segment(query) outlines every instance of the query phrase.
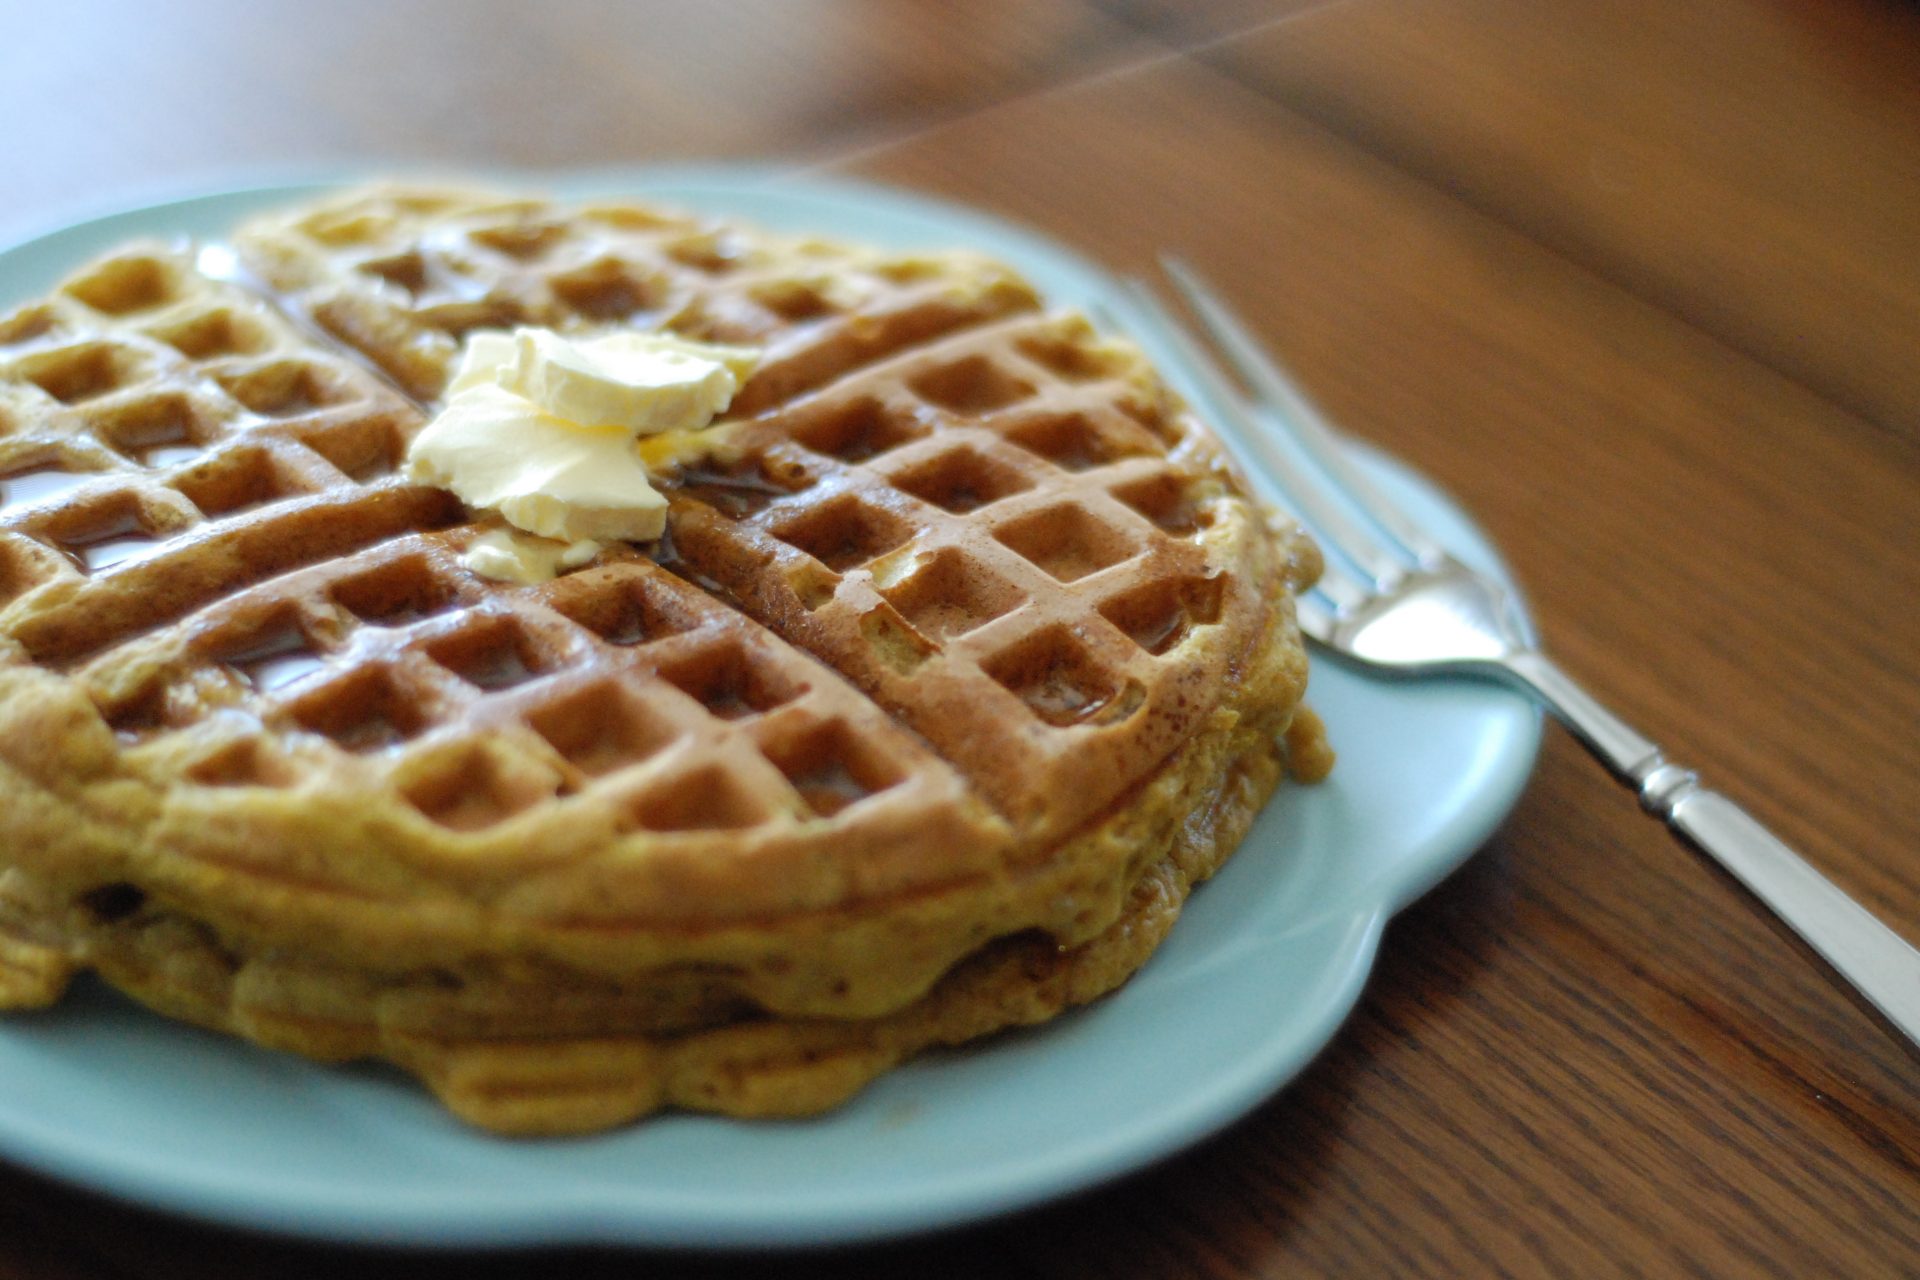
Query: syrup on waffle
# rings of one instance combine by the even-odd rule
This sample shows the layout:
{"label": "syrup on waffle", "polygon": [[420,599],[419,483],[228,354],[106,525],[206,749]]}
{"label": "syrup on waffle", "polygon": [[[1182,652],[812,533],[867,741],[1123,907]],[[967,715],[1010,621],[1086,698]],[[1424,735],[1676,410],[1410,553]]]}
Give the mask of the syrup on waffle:
{"label": "syrup on waffle", "polygon": [[[817,1111],[914,1051],[1031,1021],[1110,989],[1147,958],[1193,882],[1223,860],[1279,776],[1291,730],[1296,772],[1319,769],[1288,595],[1315,572],[1312,548],[1290,530],[1270,531],[1212,442],[1131,350],[1054,315],[1007,269],[967,256],[890,255],[720,226],[654,210],[383,188],[256,221],[235,242],[276,300],[207,278],[185,252],[146,244],[111,254],[0,323],[0,1006],[47,1004],[85,967],[167,1012],[320,1058],[382,1056],[405,1065],[476,1123],[516,1132],[583,1131],[673,1104],[754,1115]],[[492,523],[394,472],[467,331],[520,324],[584,330],[627,324],[766,349],[719,454],[666,473],[670,535],[533,588],[477,579],[458,557]],[[308,316],[406,393],[286,320]]]}

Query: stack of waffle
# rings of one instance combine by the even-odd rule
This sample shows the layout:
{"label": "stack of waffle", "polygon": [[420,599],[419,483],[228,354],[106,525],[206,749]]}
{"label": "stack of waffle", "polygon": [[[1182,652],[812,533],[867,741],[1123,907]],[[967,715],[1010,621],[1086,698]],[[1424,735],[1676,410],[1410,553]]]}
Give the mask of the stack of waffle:
{"label": "stack of waffle", "polygon": [[[1008,269],[971,257],[888,254],[785,238],[622,203],[571,206],[443,191],[375,189],[243,226],[233,244],[264,290],[216,281],[187,250],[139,244],[107,256],[0,322],[0,1007],[49,1005],[85,969],[165,1013],[319,1059],[390,1059],[479,1126],[523,1134],[597,1130],[669,1105],[751,1116],[818,1112],[916,1051],[1039,1020],[1114,988],[1148,958],[1196,882],[1220,865],[1287,767],[1306,777],[1324,769],[1289,599],[1317,566],[1311,546],[1258,511],[1210,438],[1131,349],[1054,314]],[[630,326],[762,348],[763,360],[730,409],[724,449],[665,471],[669,532],[535,587],[487,581],[462,566],[463,550],[499,522],[397,471],[470,331],[519,325],[589,332]]]}

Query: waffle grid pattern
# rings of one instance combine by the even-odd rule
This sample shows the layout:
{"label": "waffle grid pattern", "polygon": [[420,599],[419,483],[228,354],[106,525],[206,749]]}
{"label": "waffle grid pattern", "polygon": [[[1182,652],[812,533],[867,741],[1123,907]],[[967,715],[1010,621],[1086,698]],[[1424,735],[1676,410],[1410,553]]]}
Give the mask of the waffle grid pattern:
{"label": "waffle grid pattern", "polygon": [[[139,591],[171,551],[204,560],[209,542],[297,543],[298,498],[337,517],[368,489],[418,493],[392,477],[410,424],[400,403],[343,362],[317,351],[253,299],[197,277],[181,254],[152,246],[110,257],[0,324],[0,376],[16,421],[35,428],[0,440],[0,528],[13,599],[55,582],[69,592],[59,607],[15,630],[31,659],[83,665],[105,720],[129,746],[225,712],[220,727],[243,732],[189,765],[185,777],[207,785],[295,785],[320,741],[357,758],[422,741],[431,766],[410,759],[359,769],[364,783],[408,777],[400,793],[425,816],[453,830],[480,830],[541,802],[589,791],[620,809],[612,827],[665,833],[740,829],[783,819],[831,818],[851,804],[900,784],[924,759],[866,706],[777,648],[741,635],[730,612],[639,560],[578,575],[551,591],[507,599],[457,566],[463,532],[426,539],[375,520],[366,565],[338,559],[299,578],[222,596],[229,578],[207,583],[213,604],[150,654],[118,653],[157,620],[151,611],[98,610],[112,625],[57,626],[122,576]],[[428,526],[447,523],[446,503],[427,498]],[[650,784],[636,789],[629,774],[651,757]],[[290,751],[272,740],[287,731],[303,737]],[[570,681],[574,669],[625,673]],[[499,743],[507,723],[517,750]]]}
{"label": "waffle grid pattern", "polygon": [[465,335],[474,329],[537,325],[568,330],[622,326],[669,331],[696,340],[766,345],[760,373],[735,404],[735,412],[752,413],[823,382],[879,352],[983,317],[1036,306],[1032,290],[1002,266],[965,255],[884,254],[812,238],[750,235],[692,217],[629,204],[588,204],[567,211],[539,202],[435,191],[384,190],[244,227],[235,241],[255,269],[337,335],[372,357],[415,397],[431,402],[442,390]]}
{"label": "waffle grid pattern", "polygon": [[[623,1121],[667,1100],[746,1113],[817,1110],[912,1049],[1042,1017],[1112,986],[1144,958],[1194,876],[1225,854],[1271,783],[1305,670],[1283,598],[1314,570],[1304,543],[1272,538],[1210,441],[1128,346],[1100,341],[1082,320],[1041,314],[1029,287],[995,264],[755,235],[652,210],[381,189],[249,224],[234,241],[252,269],[423,402],[436,398],[465,332],[526,322],[579,331],[623,323],[764,348],[714,451],[665,474],[670,535],[647,553],[621,546],[547,584],[519,589],[475,577],[459,556],[492,522],[394,474],[420,414],[354,362],[323,350],[245,292],[203,278],[179,250],[142,245],[113,254],[0,321],[0,704],[14,726],[0,753],[8,784],[51,777],[13,820],[24,846],[0,872],[0,1003],[43,1003],[87,963],[161,1008],[319,1057],[378,1053],[405,1063],[470,1118],[505,1129],[555,1131]],[[1069,982],[1039,975],[1096,940],[1102,956]],[[933,986],[963,958],[988,954],[979,984]],[[84,786],[50,772],[68,750],[88,752]]]}
{"label": "waffle grid pattern", "polygon": [[[758,617],[843,672],[914,726],[1006,809],[1025,817],[1050,809],[1046,830],[1064,831],[1096,811],[1192,728],[1178,712],[1182,674],[1220,660],[1203,633],[1236,607],[1243,617],[1267,602],[1228,594],[1229,578],[1257,584],[1265,567],[1232,558],[1233,522],[1247,511],[1223,477],[1195,464],[1207,447],[1159,397],[1130,351],[1095,343],[1080,321],[1033,316],[975,328],[858,372],[754,424],[740,441],[753,464],[733,474],[712,468],[686,476],[677,491],[676,550],[695,571],[716,580]],[[989,733],[986,724],[1026,720],[1027,732]]]}
{"label": "waffle grid pattern", "polygon": [[[391,475],[403,452],[407,413],[398,401],[337,358],[310,348],[260,303],[195,276],[180,255],[155,246],[116,254],[65,284],[53,298],[0,318],[0,604],[10,604],[49,584],[62,584],[70,626],[28,621],[20,609],[1,614],[27,623],[11,630],[31,658],[61,666],[99,651],[156,622],[152,607],[184,608],[287,564],[304,549],[316,557],[349,550],[263,531],[297,507],[315,508],[375,490],[365,532],[375,539],[402,527],[445,523],[456,514],[447,504],[404,489]],[[87,616],[86,600],[116,597],[112,584],[137,566],[146,610],[98,609],[119,616],[118,627]],[[192,560],[204,579],[195,583],[162,567],[170,560]]]}
{"label": "waffle grid pattern", "polygon": [[[704,339],[767,343],[766,362],[735,404],[747,423],[736,443],[758,463],[746,473],[701,467],[661,485],[676,499],[670,562],[850,679],[912,727],[1043,847],[1102,809],[1174,748],[1212,701],[1198,686],[1236,658],[1297,567],[1262,563],[1250,509],[1205,435],[1167,397],[1136,351],[1097,340],[1083,322],[1042,316],[1031,294],[999,268],[970,259],[875,254],[816,241],[753,237],[654,210],[600,204],[566,215],[539,203],[402,192],[367,195],[244,228],[238,242],[260,272],[422,396],[436,393],[469,327],[532,322],[576,329],[616,320]],[[1033,727],[1013,736],[998,731],[1010,716]]]}
{"label": "waffle grid pattern", "polygon": [[369,792],[396,778],[400,794],[426,817],[454,831],[481,831],[536,806],[569,800],[609,808],[611,832],[698,833],[833,818],[851,805],[904,784],[925,757],[853,693],[801,657],[778,647],[726,609],[647,562],[631,558],[577,573],[545,589],[494,593],[457,566],[455,538],[430,535],[395,540],[355,565],[326,566],[240,594],[186,624],[171,653],[153,655],[150,678],[107,718],[129,743],[216,717],[215,744],[187,767],[186,777],[209,786],[292,786],[319,754],[328,773],[347,771]]}

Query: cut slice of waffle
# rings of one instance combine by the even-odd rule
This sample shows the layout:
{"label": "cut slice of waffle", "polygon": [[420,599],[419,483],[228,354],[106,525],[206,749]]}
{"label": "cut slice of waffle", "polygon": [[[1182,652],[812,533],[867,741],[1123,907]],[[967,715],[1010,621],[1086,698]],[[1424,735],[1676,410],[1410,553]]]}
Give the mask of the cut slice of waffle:
{"label": "cut slice of waffle", "polygon": [[[896,255],[779,237],[640,207],[379,188],[249,224],[234,241],[274,298],[208,279],[185,252],[147,244],[111,254],[0,323],[0,1005],[46,1003],[88,966],[164,1011],[318,1057],[384,1056],[406,1065],[477,1123],[518,1131],[571,1131],[619,1122],[666,1103],[764,1115],[819,1109],[914,1050],[1038,1018],[1112,987],[1144,960],[1193,881],[1224,857],[1276,779],[1306,673],[1288,598],[1317,564],[1292,530],[1270,531],[1210,439],[1132,350],[1052,315],[1008,269],[967,256]],[[712,452],[665,471],[670,533],[537,587],[510,587],[469,573],[460,552],[495,522],[395,473],[466,332],[516,323],[586,330],[628,325],[765,348]],[[309,317],[337,341],[319,342],[286,317]]]}

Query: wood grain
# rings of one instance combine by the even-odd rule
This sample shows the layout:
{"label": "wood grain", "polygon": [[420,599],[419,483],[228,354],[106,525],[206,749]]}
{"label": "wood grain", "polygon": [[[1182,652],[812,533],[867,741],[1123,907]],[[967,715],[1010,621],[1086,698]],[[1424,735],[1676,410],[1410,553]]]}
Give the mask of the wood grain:
{"label": "wood grain", "polygon": [[1525,0],[1383,0],[1331,6],[1204,54],[1232,74],[1590,267],[1609,275],[1865,417],[1920,437],[1920,367],[1910,340],[1920,322],[1920,11],[1910,4],[1765,0],[1578,0],[1543,10]]}
{"label": "wood grain", "polygon": [[[1920,539],[1920,435],[1911,430],[1920,279],[1899,233],[1917,211],[1904,69],[1920,52],[1906,9],[1872,3],[1501,6],[1490,0],[1359,0],[1305,11],[1287,0],[922,7],[865,3],[712,6],[700,22],[653,6],[632,17],[566,2],[545,25],[491,3],[457,24],[448,1],[248,14],[202,2],[180,10],[197,43],[96,4],[93,34],[31,29],[76,70],[6,66],[0,104],[20,119],[32,93],[57,95],[48,129],[20,143],[22,194],[0,217],[55,211],[68,184],[191,170],[216,156],[542,162],[765,153],[946,195],[1031,223],[1120,270],[1143,270],[1170,247],[1221,283],[1336,419],[1417,464],[1462,498],[1507,552],[1561,661],[1683,762],[1700,767],[1887,919],[1920,937]],[[1564,735],[1552,734],[1522,804],[1485,851],[1392,924],[1360,1010],[1287,1091],[1212,1141],[1111,1188],[941,1238],[824,1254],[731,1259],[589,1251],[427,1255],[305,1246],[180,1223],[0,1168],[0,1280],[89,1277],[791,1275],[898,1276],[1899,1276],[1920,1274],[1920,1069],[1720,875],[1665,834]],[[1632,160],[1626,188],[1577,180],[1594,154]],[[144,46],[169,51],[145,71],[128,62]]]}

